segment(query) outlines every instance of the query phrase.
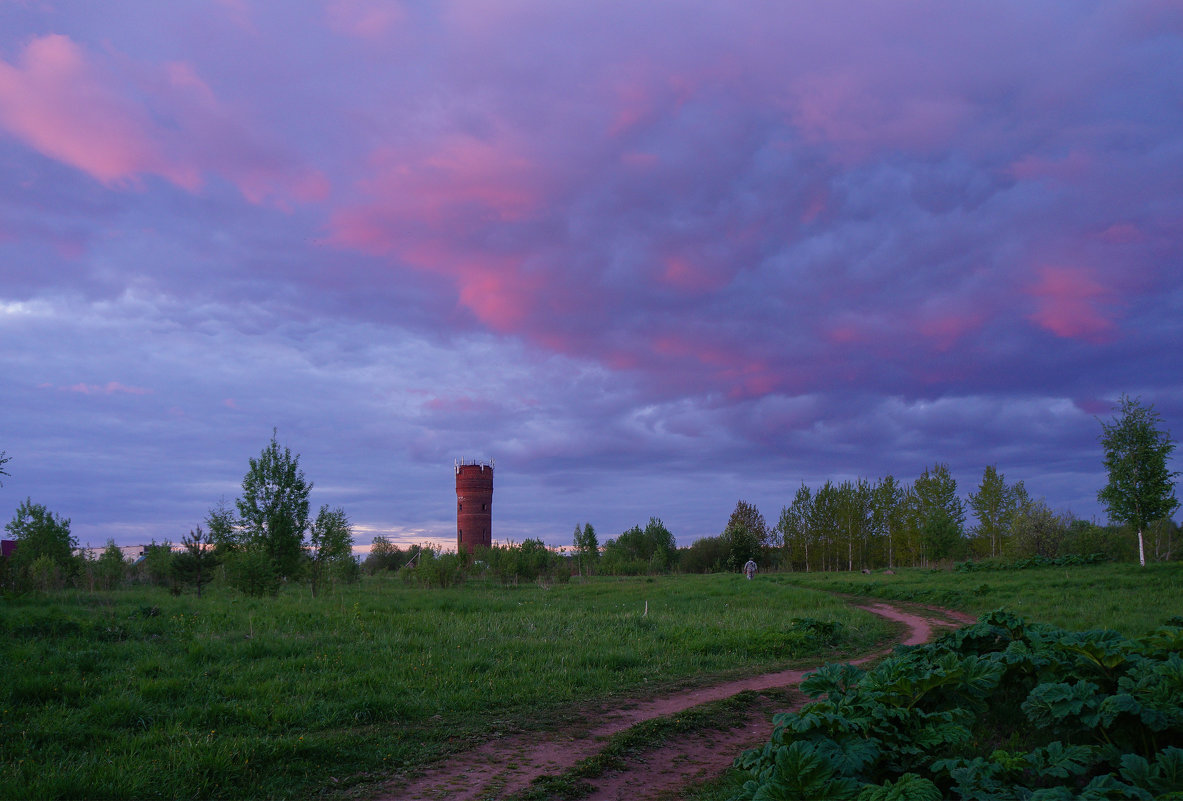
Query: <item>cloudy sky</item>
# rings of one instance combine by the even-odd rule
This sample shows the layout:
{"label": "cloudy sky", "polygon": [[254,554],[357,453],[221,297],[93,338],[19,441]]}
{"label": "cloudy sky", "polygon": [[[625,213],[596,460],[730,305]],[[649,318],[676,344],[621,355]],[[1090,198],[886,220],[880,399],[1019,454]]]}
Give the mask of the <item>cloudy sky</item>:
{"label": "cloudy sky", "polygon": [[914,479],[928,464],[948,462],[965,494],[989,463],[1057,508],[1103,519],[1095,497],[1104,480],[1097,434],[1121,392],[1154,404],[1173,433],[1183,432],[1183,12],[1178,2],[736,2],[249,0],[94,3],[0,0],[0,446],[11,458],[0,499],[4,521],[26,496],[69,518],[82,544],[180,539],[221,496],[234,500],[249,461],[277,430],[315,485],[312,502],[345,506],[363,544],[376,535],[455,542],[453,459],[495,458],[494,538],[569,543],[575,523],[591,520],[603,538],[659,515],[682,544],[719,532],[740,497],[774,520],[797,486],[860,476]]}

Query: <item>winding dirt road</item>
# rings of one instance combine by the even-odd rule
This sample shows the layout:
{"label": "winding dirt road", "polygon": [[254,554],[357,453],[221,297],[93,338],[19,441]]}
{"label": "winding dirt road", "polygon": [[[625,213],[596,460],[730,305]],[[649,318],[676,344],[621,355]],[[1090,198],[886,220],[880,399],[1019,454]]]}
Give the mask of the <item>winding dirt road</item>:
{"label": "winding dirt road", "polygon": [[[768,673],[678,693],[672,696],[642,701],[603,714],[579,731],[554,732],[493,740],[409,781],[393,781],[380,801],[481,801],[504,798],[527,788],[538,777],[562,773],[602,750],[608,738],[646,720],[675,714],[707,702],[728,698],[740,692],[795,687],[812,668]],[[793,711],[782,705],[736,729],[704,731],[678,738],[619,771],[590,780],[595,789],[588,799],[598,800],[668,798],[679,789],[720,775],[742,750],[767,742],[772,730],[771,712]],[[858,606],[876,615],[905,624],[907,632],[902,644],[920,644],[931,640],[934,627],[950,628],[974,622],[972,617],[949,610],[920,606],[918,614],[883,602]],[[851,662],[860,665],[889,654],[889,647]]]}

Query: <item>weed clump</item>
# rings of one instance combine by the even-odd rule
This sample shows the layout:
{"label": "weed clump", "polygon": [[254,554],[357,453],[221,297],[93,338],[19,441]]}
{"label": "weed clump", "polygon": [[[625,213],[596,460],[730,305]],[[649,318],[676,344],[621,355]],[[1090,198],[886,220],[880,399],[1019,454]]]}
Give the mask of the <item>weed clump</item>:
{"label": "weed clump", "polygon": [[800,688],[815,700],[796,713],[776,715],[773,738],[761,749],[747,751],[734,764],[751,775],[738,799],[806,797],[860,799],[908,797],[981,799],[1156,798],[1183,792],[1183,628],[1169,624],[1134,640],[1108,630],[1074,632],[1028,621],[998,610],[930,645],[898,647],[894,655],[868,671],[851,665],[828,665],[809,676]]}

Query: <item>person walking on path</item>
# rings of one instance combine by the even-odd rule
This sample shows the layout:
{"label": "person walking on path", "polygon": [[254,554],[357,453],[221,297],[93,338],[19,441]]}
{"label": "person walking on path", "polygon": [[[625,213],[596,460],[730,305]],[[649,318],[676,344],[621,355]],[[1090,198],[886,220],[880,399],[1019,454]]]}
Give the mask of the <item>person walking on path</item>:
{"label": "person walking on path", "polygon": [[753,559],[749,559],[742,568],[748,580],[752,579],[754,574],[757,570],[757,566]]}

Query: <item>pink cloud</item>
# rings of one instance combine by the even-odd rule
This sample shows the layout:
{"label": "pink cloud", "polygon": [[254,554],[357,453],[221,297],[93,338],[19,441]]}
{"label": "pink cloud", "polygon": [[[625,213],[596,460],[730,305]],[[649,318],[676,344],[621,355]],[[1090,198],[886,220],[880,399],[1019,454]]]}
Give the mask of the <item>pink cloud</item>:
{"label": "pink cloud", "polygon": [[865,342],[867,339],[866,333],[857,326],[853,324],[839,324],[829,329],[826,333],[827,338],[831,341],[837,344],[855,344]]}
{"label": "pink cloud", "polygon": [[1136,225],[1128,222],[1112,224],[1095,235],[1098,240],[1111,244],[1129,244],[1146,240],[1146,234]]}
{"label": "pink cloud", "polygon": [[1106,415],[1113,410],[1113,403],[1099,398],[1074,398],[1072,401],[1074,406],[1086,414],[1093,416],[1099,416]]}
{"label": "pink cloud", "polygon": [[1059,337],[1097,342],[1109,340],[1115,331],[1115,324],[1107,310],[1114,305],[1114,292],[1083,270],[1056,266],[1045,266],[1040,270],[1037,282],[1025,291],[1036,300],[1037,310],[1027,318]]}
{"label": "pink cloud", "polygon": [[496,409],[496,405],[485,399],[461,396],[447,398],[434,396],[423,402],[424,408],[434,411],[451,413],[464,412],[470,413],[475,412],[486,412]]}
{"label": "pink cloud", "polygon": [[110,395],[119,394],[142,395],[152,394],[154,390],[138,387],[125,385],[118,382],[111,381],[104,385],[96,385],[81,383],[59,388],[64,391],[88,395]]}
{"label": "pink cloud", "polygon": [[661,278],[666,284],[681,290],[693,292],[708,292],[718,290],[728,283],[730,276],[713,270],[699,262],[679,255],[665,257]]}
{"label": "pink cloud", "polygon": [[368,200],[337,212],[331,220],[329,241],[334,245],[395,258],[418,271],[443,276],[455,286],[459,303],[492,329],[504,332],[519,329],[539,300],[544,280],[524,269],[525,253],[509,247],[493,249],[467,241],[469,235],[489,230],[491,226],[524,222],[541,210],[543,193],[538,168],[506,139],[488,141],[465,135],[453,135],[420,155],[385,149],[373,155],[376,175],[358,185]]}
{"label": "pink cloud", "polygon": [[538,286],[520,273],[512,260],[487,260],[482,262],[470,261],[462,268],[459,286],[459,301],[492,329],[502,332],[510,332],[519,329],[537,299]]}
{"label": "pink cloud", "polygon": [[[474,220],[483,225],[491,221],[519,221],[540,207],[539,171],[507,141],[486,141],[465,135],[452,135],[425,153],[412,153],[385,148],[373,153],[370,159],[374,176],[359,182],[359,190],[368,197],[363,203],[337,211],[330,221],[330,243],[375,254],[390,254],[435,237],[448,241],[460,232],[455,226]],[[414,229],[414,234],[408,239],[407,230]]]}
{"label": "pink cloud", "polygon": [[844,67],[828,72],[806,74],[792,83],[786,105],[789,118],[808,141],[829,145],[842,161],[859,161],[884,148],[926,151],[947,141],[964,125],[972,110],[969,104],[955,95],[931,87],[925,94],[919,91],[903,93],[895,86],[886,84],[884,76],[872,75],[869,69]]}
{"label": "pink cloud", "polygon": [[138,186],[143,176],[156,175],[192,193],[202,188],[205,172],[225,175],[253,204],[271,200],[282,206],[287,198],[303,203],[327,197],[327,181],[314,170],[298,167],[279,155],[279,149],[256,140],[238,114],[225,106],[191,65],[181,62],[147,66],[121,60],[94,58],[66,36],[53,34],[31,40],[14,66],[0,60],[0,128],[44,155],[82,171],[109,187]]}
{"label": "pink cloud", "polygon": [[43,154],[84,171],[107,185],[129,182],[142,174],[156,174],[191,191],[201,185],[200,175],[193,167],[168,161],[152,135],[147,113],[110,86],[110,78],[67,37],[54,34],[32,40],[25,48],[16,67],[0,61],[0,126]]}
{"label": "pink cloud", "polygon": [[935,350],[943,352],[951,349],[966,335],[980,329],[986,320],[986,315],[980,310],[971,310],[957,307],[961,304],[954,302],[945,303],[938,301],[923,311],[914,324],[914,330],[926,339]]}
{"label": "pink cloud", "polygon": [[374,40],[382,38],[396,26],[405,21],[406,13],[401,4],[386,1],[380,2],[373,0],[332,0],[325,9],[326,17],[330,28],[339,33],[358,38]]}
{"label": "pink cloud", "polygon": [[622,154],[620,158],[622,164],[629,167],[640,170],[649,170],[657,166],[660,162],[660,157],[653,153],[638,151],[630,151]]}
{"label": "pink cloud", "polygon": [[1073,183],[1082,179],[1093,166],[1093,158],[1084,152],[1074,149],[1061,158],[1051,158],[1030,154],[1012,163],[1007,170],[1008,174],[1020,180],[1052,179],[1060,182]]}

